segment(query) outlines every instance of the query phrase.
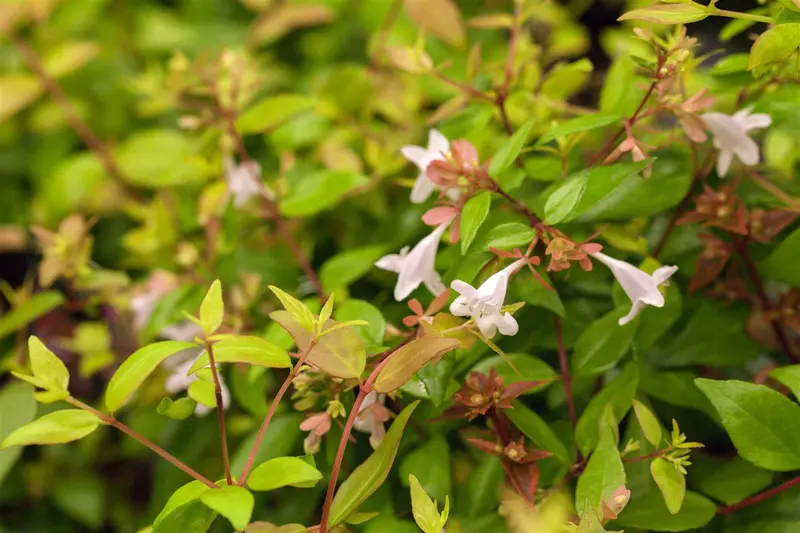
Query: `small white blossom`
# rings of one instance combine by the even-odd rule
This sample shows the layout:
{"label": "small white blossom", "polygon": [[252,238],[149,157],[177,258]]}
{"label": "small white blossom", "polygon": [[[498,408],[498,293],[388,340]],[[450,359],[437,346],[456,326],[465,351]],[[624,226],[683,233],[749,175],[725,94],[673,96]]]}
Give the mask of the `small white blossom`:
{"label": "small white blossom", "polygon": [[465,317],[472,317],[484,337],[491,338],[499,331],[502,335],[513,336],[518,332],[518,324],[511,314],[500,312],[504,302],[510,277],[526,261],[522,259],[513,263],[490,277],[477,289],[465,282],[458,280],[452,281],[451,288],[461,294],[451,304],[450,311],[453,315]]}
{"label": "small white blossom", "polygon": [[[411,203],[423,203],[433,191],[440,188],[426,175],[427,167],[434,161],[439,160],[444,161],[446,156],[450,151],[449,140],[437,130],[433,129],[429,131],[428,148],[410,145],[402,147],[401,152],[406,159],[416,165],[420,171],[411,192]],[[451,189],[446,193],[451,199],[457,199],[460,193],[457,189]]]}
{"label": "small white blossom", "polygon": [[370,434],[370,443],[373,448],[377,447],[383,439],[385,435],[385,428],[384,423],[389,420],[389,412],[384,406],[386,394],[378,394],[372,390],[363,400],[353,424],[353,428],[361,432]]}
{"label": "small white blossom", "polygon": [[405,247],[397,254],[386,255],[375,262],[375,266],[384,270],[398,273],[398,278],[393,295],[398,302],[407,298],[422,282],[435,295],[441,294],[446,288],[435,270],[435,260],[439,242],[450,221],[438,226],[433,232],[423,239],[412,249]]}
{"label": "small white blossom", "polygon": [[251,198],[258,195],[261,191],[263,187],[260,178],[262,170],[260,165],[255,161],[249,161],[236,165],[232,158],[224,159],[225,175],[227,181],[228,189],[233,197],[234,202],[234,206],[238,208],[242,206]]}
{"label": "small white blossom", "polygon": [[665,298],[658,288],[663,284],[667,283],[669,278],[678,270],[678,266],[663,266],[659,268],[651,275],[628,263],[608,256],[602,253],[598,252],[589,254],[608,267],[615,278],[620,284],[632,303],[631,309],[627,315],[619,319],[619,324],[624,325],[633,320],[646,304],[656,307],[663,307],[665,303]]}
{"label": "small white blossom", "polygon": [[713,145],[719,150],[717,161],[717,174],[721,177],[726,176],[735,155],[744,165],[752,166],[759,163],[760,155],[758,144],[749,137],[750,130],[768,127],[771,123],[771,117],[766,114],[751,114],[749,108],[737,112],[732,116],[717,112],[703,114],[701,118],[714,135]]}

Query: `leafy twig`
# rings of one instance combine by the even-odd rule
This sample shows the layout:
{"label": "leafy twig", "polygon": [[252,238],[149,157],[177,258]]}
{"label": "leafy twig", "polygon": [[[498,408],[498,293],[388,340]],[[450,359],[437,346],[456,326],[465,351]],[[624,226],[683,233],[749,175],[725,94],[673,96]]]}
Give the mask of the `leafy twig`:
{"label": "leafy twig", "polygon": [[800,485],[800,476],[798,476],[777,486],[760,493],[735,504],[723,507],[717,508],[717,515],[728,515],[745,508],[755,505],[771,498],[797,485]]}
{"label": "leafy twig", "polygon": [[213,379],[215,394],[217,415],[221,445],[221,450],[227,484],[232,485],[232,481],[229,457],[224,414],[224,408],[222,400],[221,387],[213,352],[213,342],[206,342],[206,350],[209,357],[209,361]]}

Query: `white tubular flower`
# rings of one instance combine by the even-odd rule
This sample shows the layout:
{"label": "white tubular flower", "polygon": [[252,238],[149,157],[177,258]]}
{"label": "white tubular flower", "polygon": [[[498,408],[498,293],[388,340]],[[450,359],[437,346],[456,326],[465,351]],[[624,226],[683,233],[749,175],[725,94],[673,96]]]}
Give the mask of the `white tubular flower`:
{"label": "white tubular flower", "polygon": [[[429,132],[428,148],[410,145],[402,147],[401,152],[406,159],[416,165],[420,171],[411,192],[411,203],[423,203],[433,191],[439,188],[426,174],[427,167],[435,160],[445,160],[445,155],[450,152],[449,140],[438,131],[432,128]],[[459,190],[451,189],[446,193],[450,198],[455,199],[459,197]]]}
{"label": "white tubular flower", "polygon": [[[165,389],[167,393],[171,395],[188,389],[191,384],[199,379],[196,374],[187,375],[189,370],[198,357],[203,353],[197,349],[188,349],[173,356],[165,361],[164,365],[171,369],[171,373],[167,378],[165,382]],[[223,409],[228,409],[231,399],[229,391],[220,375],[220,387],[222,399]],[[198,403],[195,409],[195,415],[199,416],[203,416],[207,414],[212,410],[208,407]]]}
{"label": "white tubular flower", "polygon": [[717,174],[721,177],[725,176],[735,156],[744,164],[750,166],[757,165],[760,159],[759,145],[748,136],[751,130],[768,127],[772,121],[770,116],[766,114],[751,114],[749,108],[737,112],[731,116],[716,112],[701,115],[701,119],[714,135],[713,145],[719,150],[717,161]]}
{"label": "white tubular flower", "polygon": [[354,421],[353,428],[361,432],[370,434],[370,443],[373,449],[377,447],[383,439],[385,435],[385,428],[384,423],[390,419],[389,412],[384,406],[386,395],[377,393],[374,391],[368,393],[361,405]]}
{"label": "white tubular flower", "polygon": [[656,307],[664,307],[665,299],[659,289],[661,285],[667,283],[669,278],[678,270],[678,266],[663,266],[659,268],[651,275],[628,263],[608,256],[602,253],[598,252],[589,254],[608,267],[615,278],[620,284],[632,303],[631,309],[627,315],[619,319],[619,324],[624,325],[633,320],[646,304]]}
{"label": "white tubular flower", "polygon": [[260,180],[262,170],[260,165],[255,161],[250,161],[236,165],[232,158],[226,158],[224,161],[225,175],[229,191],[233,197],[234,201],[234,206],[238,208],[242,206],[251,198],[259,194],[263,186]]}
{"label": "white tubular flower", "polygon": [[465,282],[458,280],[452,281],[451,288],[461,294],[451,304],[450,311],[453,315],[473,318],[483,336],[490,339],[499,331],[502,335],[513,336],[518,332],[518,324],[510,313],[501,313],[501,309],[504,303],[509,279],[514,272],[525,263],[525,259],[520,259],[490,277],[477,289]]}
{"label": "white tubular flower", "polygon": [[399,254],[390,254],[379,259],[374,265],[381,269],[398,273],[398,278],[393,295],[398,302],[407,298],[422,282],[435,296],[441,294],[446,288],[435,269],[435,260],[439,242],[450,221],[438,226],[433,232],[423,239],[409,251],[409,247],[404,247]]}

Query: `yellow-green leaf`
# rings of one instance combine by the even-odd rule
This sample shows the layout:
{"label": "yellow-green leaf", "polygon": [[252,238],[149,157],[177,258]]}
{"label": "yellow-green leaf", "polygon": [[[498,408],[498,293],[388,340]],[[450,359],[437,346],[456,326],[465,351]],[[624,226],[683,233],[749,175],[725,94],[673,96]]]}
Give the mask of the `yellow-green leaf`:
{"label": "yellow-green leaf", "polygon": [[709,15],[705,10],[705,6],[692,2],[688,3],[674,3],[656,4],[651,6],[630,10],[618,18],[619,21],[632,20],[642,20],[659,24],[682,24],[700,21],[704,19]]}
{"label": "yellow-green leaf", "polygon": [[462,256],[466,253],[482,225],[485,221],[489,213],[491,204],[491,195],[487,193],[481,193],[469,199],[465,204],[462,210],[460,218],[460,237],[461,243],[460,247]]}
{"label": "yellow-green leaf", "polygon": [[43,62],[45,70],[54,78],[60,78],[78,70],[91,60],[99,53],[100,49],[97,43],[86,41],[64,43],[56,47],[43,57]]}
{"label": "yellow-green leaf", "polygon": [[[277,368],[287,368],[291,366],[291,361],[286,351],[279,347],[259,337],[251,336],[231,336],[217,342],[213,345],[215,363],[245,363],[250,365]],[[188,373],[193,373],[209,364],[208,352],[203,352],[191,366]]]}
{"label": "yellow-green leaf", "polygon": [[418,526],[426,533],[440,533],[446,524],[449,513],[449,498],[445,495],[445,502],[443,511],[440,516],[436,502],[430,498],[418,480],[413,474],[409,474],[409,483],[411,495],[413,517]]}
{"label": "yellow-green leaf", "polygon": [[67,369],[63,362],[52,352],[35,336],[30,336],[28,343],[30,360],[33,376],[43,383],[42,388],[52,391],[67,391],[70,377]]}
{"label": "yellow-green leaf", "polygon": [[300,458],[294,457],[278,457],[267,461],[255,468],[246,480],[249,488],[255,491],[269,491],[286,486],[291,486],[307,488],[313,486],[323,477],[321,472]]}
{"label": "yellow-green leaf", "polygon": [[125,360],[113,376],[108,385],[105,396],[106,407],[113,412],[120,408],[142,383],[164,360],[178,352],[197,346],[193,343],[174,341],[164,341],[142,347]]}
{"label": "yellow-green leaf", "polygon": [[212,336],[221,325],[224,313],[224,306],[222,294],[221,284],[219,280],[215,280],[210,287],[200,306],[200,324],[206,336]]}
{"label": "yellow-green leaf", "polygon": [[4,121],[32,103],[41,95],[43,91],[39,82],[32,76],[25,74],[11,74],[0,76],[0,122]]}
{"label": "yellow-green leaf", "polygon": [[79,409],[66,409],[50,413],[28,424],[17,429],[4,439],[0,448],[20,445],[22,446],[35,444],[42,445],[66,443],[80,439],[91,433],[102,423],[93,413]]}
{"label": "yellow-green leaf", "polygon": [[[360,377],[365,368],[366,360],[366,355],[364,347],[359,336],[352,328],[344,327],[330,332],[319,338],[309,352],[306,360],[332,376],[347,379]],[[292,317],[288,311],[275,311],[269,315],[275,321],[279,323],[293,338],[299,350],[304,351],[308,348],[313,339],[312,332],[304,328]],[[328,320],[323,330],[329,330],[337,326],[337,322],[333,320]]]}
{"label": "yellow-green leaf", "polygon": [[781,61],[787,58],[797,51],[800,46],[800,23],[786,23],[770,28],[758,37],[751,49],[747,68],[750,70],[760,66]]}
{"label": "yellow-green leaf", "polygon": [[211,489],[204,492],[200,495],[201,502],[213,510],[219,513],[229,520],[235,531],[241,531],[245,529],[249,523],[251,518],[254,505],[254,497],[247,489],[234,485],[232,486],[225,486],[219,489]]}
{"label": "yellow-green leaf", "polygon": [[159,514],[155,519],[153,523],[154,529],[169,515],[184,505],[200,498],[203,493],[209,490],[216,490],[211,488],[199,481],[195,480],[186,484],[175,490]]}
{"label": "yellow-green leaf", "polygon": [[684,475],[677,469],[676,465],[662,458],[655,458],[650,465],[651,475],[662,493],[666,506],[671,514],[676,514],[680,511],[686,491],[686,483]]}
{"label": "yellow-green leaf", "polygon": [[315,316],[306,305],[281,289],[270,284],[269,288],[281,302],[284,307],[294,320],[298,322],[303,328],[309,331],[313,331],[315,320]]}
{"label": "yellow-green leaf", "polygon": [[645,437],[653,446],[658,447],[661,441],[663,435],[661,425],[657,418],[649,408],[637,400],[633,400],[633,404],[634,412]]}
{"label": "yellow-green leaf", "polygon": [[260,101],[243,113],[236,122],[237,129],[243,133],[258,133],[274,128],[288,121],[297,116],[314,108],[316,104],[315,100],[305,95],[293,94],[283,94],[268,97]]}
{"label": "yellow-green leaf", "polygon": [[64,297],[60,292],[51,290],[38,293],[23,303],[22,303],[0,317],[0,339],[26,326],[38,317],[43,315],[62,304],[64,301]]}
{"label": "yellow-green leaf", "polygon": [[389,393],[401,387],[412,378],[413,374],[431,360],[457,348],[459,344],[458,339],[443,337],[424,337],[415,340],[398,349],[390,358],[376,379],[374,389],[380,393]]}

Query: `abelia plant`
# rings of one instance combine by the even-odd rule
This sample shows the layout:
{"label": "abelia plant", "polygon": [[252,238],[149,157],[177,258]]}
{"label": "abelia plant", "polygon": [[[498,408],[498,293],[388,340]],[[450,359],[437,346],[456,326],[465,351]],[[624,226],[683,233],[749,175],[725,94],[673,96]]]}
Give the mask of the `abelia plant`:
{"label": "abelia plant", "polygon": [[335,533],[569,533],[672,531],[795,531],[800,500],[800,183],[797,178],[800,111],[800,3],[770,0],[742,11],[684,0],[660,3],[626,2],[616,24],[593,35],[585,24],[615,6],[542,0],[475,0],[114,2],[106,0],[4,0],[0,6],[0,136],[4,264],[26,256],[22,276],[4,270],[0,404],[0,508],[7,531]]}

